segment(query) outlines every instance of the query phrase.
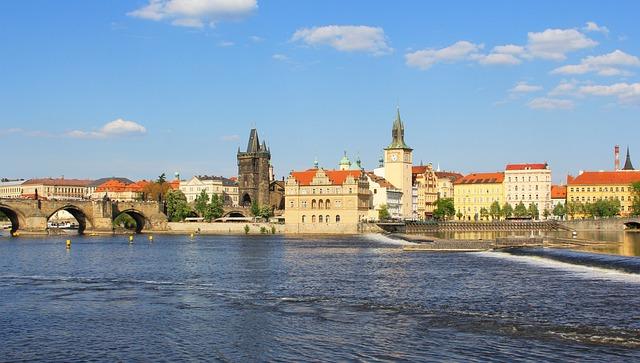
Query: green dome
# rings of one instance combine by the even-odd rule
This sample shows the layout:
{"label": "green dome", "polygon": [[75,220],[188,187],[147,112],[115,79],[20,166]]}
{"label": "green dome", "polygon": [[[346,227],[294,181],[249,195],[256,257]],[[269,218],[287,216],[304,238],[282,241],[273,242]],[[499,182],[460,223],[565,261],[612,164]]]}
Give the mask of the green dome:
{"label": "green dome", "polygon": [[344,155],[340,161],[339,165],[350,166],[351,164],[351,162],[347,156],[346,152],[345,150]]}

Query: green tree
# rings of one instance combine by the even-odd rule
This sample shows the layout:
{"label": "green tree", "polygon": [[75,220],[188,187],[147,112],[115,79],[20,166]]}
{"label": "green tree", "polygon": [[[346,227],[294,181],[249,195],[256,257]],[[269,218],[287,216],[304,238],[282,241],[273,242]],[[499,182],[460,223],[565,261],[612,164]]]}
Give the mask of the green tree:
{"label": "green tree", "polygon": [[528,211],[526,207],[523,202],[519,202],[514,209],[513,213],[515,217],[519,217],[520,218],[528,216]]}
{"label": "green tree", "polygon": [[250,213],[255,217],[259,217],[260,215],[260,207],[257,202],[258,201],[253,201],[250,208]]}
{"label": "green tree", "polygon": [[389,212],[387,204],[382,204],[379,209],[378,212],[378,216],[379,220],[386,220],[390,218],[391,217]]}
{"label": "green tree", "polygon": [[455,208],[453,198],[441,198],[436,201],[436,207],[433,213],[434,217],[438,219],[448,219],[452,218],[455,214]]}
{"label": "green tree", "polygon": [[137,226],[137,223],[135,219],[128,214],[126,213],[122,213],[116,217],[113,222],[113,226],[117,228],[118,227],[127,229],[131,230],[135,230]]}
{"label": "green tree", "polygon": [[596,217],[613,217],[619,215],[621,206],[620,205],[620,201],[616,199],[614,200],[604,200],[600,199],[595,202],[589,206],[589,215]]}
{"label": "green tree", "polygon": [[505,203],[503,207],[502,208],[501,213],[504,218],[509,218],[513,216],[513,208],[510,203]]}
{"label": "green tree", "polygon": [[489,216],[489,211],[484,207],[483,206],[480,210],[480,218],[483,219],[488,220]]}
{"label": "green tree", "polygon": [[635,182],[631,184],[631,191],[633,200],[632,202],[632,206],[631,215],[635,216],[639,216],[640,214],[640,182]]}
{"label": "green tree", "polygon": [[179,190],[172,190],[167,193],[166,200],[167,210],[167,214],[169,221],[176,222],[182,221],[191,214],[191,209],[188,204],[185,195]]}
{"label": "green tree", "polygon": [[205,220],[209,222],[214,219],[221,218],[224,213],[223,203],[223,199],[214,193],[211,197],[211,203],[207,205],[207,208],[205,214]]}
{"label": "green tree", "polygon": [[460,211],[459,210],[456,214],[456,217],[459,219],[457,220],[461,220],[463,216],[463,213]]}
{"label": "green tree", "polygon": [[270,205],[264,205],[260,207],[260,217],[267,219],[268,219],[273,216],[273,211]]}
{"label": "green tree", "polygon": [[565,215],[566,215],[566,211],[564,206],[562,203],[558,203],[554,208],[552,213],[561,220],[563,220]]}
{"label": "green tree", "polygon": [[166,177],[165,173],[163,173],[157,178],[156,183],[161,184],[167,183],[166,182]]}
{"label": "green tree", "polygon": [[533,219],[538,220],[540,215],[539,210],[536,203],[530,203],[530,204],[527,211],[528,215]]}
{"label": "green tree", "polygon": [[202,190],[200,194],[195,198],[194,204],[194,208],[198,214],[199,216],[204,217],[207,212],[209,201],[209,197],[206,191],[207,190]]}
{"label": "green tree", "polygon": [[495,220],[500,218],[502,211],[500,205],[498,201],[494,201],[491,205],[489,211],[489,213],[492,219]]}

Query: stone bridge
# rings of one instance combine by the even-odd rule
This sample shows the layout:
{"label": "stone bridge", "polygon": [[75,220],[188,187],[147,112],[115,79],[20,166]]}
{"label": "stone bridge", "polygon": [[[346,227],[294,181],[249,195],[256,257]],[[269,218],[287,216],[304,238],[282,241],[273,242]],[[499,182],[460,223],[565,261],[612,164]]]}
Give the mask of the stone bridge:
{"label": "stone bridge", "polygon": [[167,229],[167,217],[163,212],[163,206],[157,202],[121,202],[106,200],[39,200],[17,199],[0,199],[0,209],[10,220],[12,225],[11,229],[12,233],[18,231],[29,233],[46,233],[48,219],[57,212],[63,210],[69,212],[78,221],[80,233],[113,233],[113,220],[123,213],[127,214],[135,220],[137,225],[136,232],[159,231]]}
{"label": "stone bridge", "polygon": [[611,231],[634,230],[640,229],[640,217],[610,217],[612,218],[586,219],[577,219],[560,222],[566,227],[576,231],[581,231],[600,230]]}

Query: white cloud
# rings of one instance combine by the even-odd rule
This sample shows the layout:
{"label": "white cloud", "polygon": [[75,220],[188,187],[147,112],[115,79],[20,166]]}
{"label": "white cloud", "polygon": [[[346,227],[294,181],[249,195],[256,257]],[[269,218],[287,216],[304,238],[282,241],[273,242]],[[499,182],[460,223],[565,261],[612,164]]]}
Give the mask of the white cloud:
{"label": "white cloud", "polygon": [[547,94],[550,96],[575,96],[576,94],[577,86],[577,82],[573,80],[571,81],[563,81],[561,82]]}
{"label": "white cloud", "polygon": [[527,104],[529,108],[535,109],[552,110],[559,109],[566,110],[573,109],[574,105],[573,101],[564,99],[556,99],[552,98],[540,97],[541,98],[536,98],[532,100]]}
{"label": "white cloud", "polygon": [[528,93],[540,91],[544,88],[543,87],[535,85],[531,85],[526,82],[519,82],[509,91],[512,93]]}
{"label": "white cloud", "polygon": [[483,48],[483,44],[476,44],[466,41],[459,41],[447,47],[439,49],[425,49],[405,54],[406,64],[410,66],[425,70],[429,68],[433,65],[440,62],[453,62],[465,60],[474,60],[481,56],[478,52]]}
{"label": "white cloud", "polygon": [[608,28],[604,26],[600,26],[594,22],[591,22],[591,21],[586,23],[585,27],[583,27],[583,30],[589,32],[600,32],[606,34],[610,33]]}
{"label": "white cloud", "polygon": [[252,42],[257,43],[264,41],[264,38],[254,35],[252,36],[249,37],[249,38]]}
{"label": "white cloud", "polygon": [[640,104],[640,83],[618,83],[610,85],[589,85],[580,87],[579,90],[580,94],[595,96],[611,96],[616,97],[620,103],[627,104]]}
{"label": "white cloud", "polygon": [[147,130],[144,126],[132,121],[127,121],[120,118],[103,125],[103,127],[96,131],[92,131],[74,130],[67,133],[67,136],[75,138],[106,138],[110,137],[134,135],[139,134],[137,135],[145,134]]}
{"label": "white cloud", "polygon": [[620,50],[616,50],[610,53],[598,56],[589,56],[581,60],[580,64],[572,65],[566,65],[555,69],[550,73],[557,74],[575,74],[596,73],[603,76],[628,75],[628,72],[619,68],[620,67],[640,67],[640,59],[637,57],[626,53]]}
{"label": "white cloud", "polygon": [[582,33],[574,29],[547,29],[542,32],[528,32],[528,38],[527,49],[529,57],[556,60],[562,60],[566,59],[566,54],[575,51],[594,47],[599,43],[587,37]]}
{"label": "white cloud", "polygon": [[281,54],[273,54],[272,57],[272,59],[280,61],[288,61],[289,59],[290,58],[285,55]]}
{"label": "white cloud", "polygon": [[320,27],[306,28],[298,29],[292,36],[291,41],[300,41],[308,45],[314,46],[321,45],[328,45],[339,51],[350,52],[364,52],[376,55],[381,55],[390,53],[394,50],[388,45],[383,29],[378,27],[347,25],[343,26],[337,25],[329,25]]}
{"label": "white cloud", "polygon": [[206,23],[212,25],[217,21],[226,18],[240,17],[248,14],[257,9],[257,0],[149,0],[148,4],[127,14],[128,16],[157,21],[166,20],[170,20],[173,25],[193,27],[201,27]]}
{"label": "white cloud", "polygon": [[498,53],[492,53],[485,56],[481,56],[478,60],[479,63],[485,65],[514,65],[519,64],[523,61],[512,54]]}

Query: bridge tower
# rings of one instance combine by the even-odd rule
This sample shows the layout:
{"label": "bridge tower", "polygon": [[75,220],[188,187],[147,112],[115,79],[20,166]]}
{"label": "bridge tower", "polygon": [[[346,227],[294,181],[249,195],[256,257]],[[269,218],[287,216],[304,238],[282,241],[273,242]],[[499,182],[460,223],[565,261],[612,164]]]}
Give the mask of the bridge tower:
{"label": "bridge tower", "polygon": [[261,206],[270,204],[269,185],[270,187],[270,161],[271,157],[270,150],[264,141],[260,143],[257,130],[255,128],[251,130],[246,152],[242,152],[238,149],[237,157],[238,167],[238,182],[239,202],[240,206],[249,207],[255,201]]}

